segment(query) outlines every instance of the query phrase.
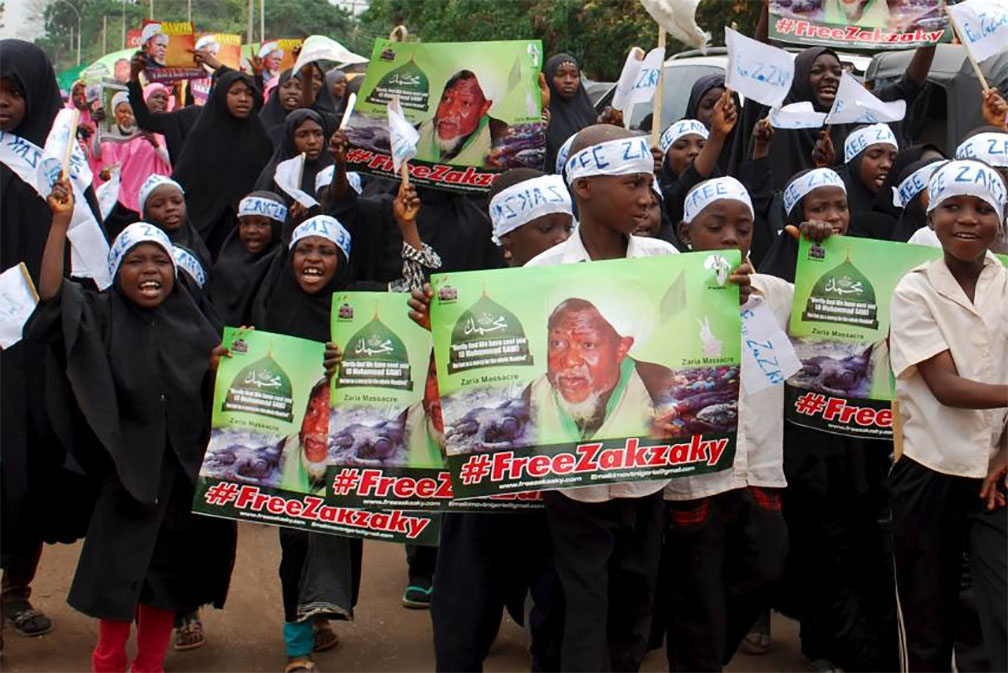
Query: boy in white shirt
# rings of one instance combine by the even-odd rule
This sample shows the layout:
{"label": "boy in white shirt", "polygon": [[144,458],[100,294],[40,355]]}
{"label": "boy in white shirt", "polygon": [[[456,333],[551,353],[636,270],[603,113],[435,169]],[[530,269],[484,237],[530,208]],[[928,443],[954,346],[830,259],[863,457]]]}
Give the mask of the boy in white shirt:
{"label": "boy in white shirt", "polygon": [[976,160],[950,161],[932,175],[928,188],[928,219],[943,247],[943,259],[921,265],[904,275],[894,292],[891,310],[891,360],[902,421],[902,455],[891,470],[894,556],[900,615],[902,669],[907,670],[950,670],[962,552],[968,543],[981,626],[992,670],[1008,668],[1008,638],[1006,634],[1008,515],[1004,507],[1005,427],[1008,406],[1008,271],[987,249],[1005,223],[1006,184],[992,167]]}

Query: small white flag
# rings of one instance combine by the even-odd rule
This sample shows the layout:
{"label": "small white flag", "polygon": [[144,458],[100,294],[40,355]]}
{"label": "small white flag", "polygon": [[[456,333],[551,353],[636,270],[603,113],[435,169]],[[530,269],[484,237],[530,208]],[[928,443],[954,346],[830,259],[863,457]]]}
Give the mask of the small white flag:
{"label": "small white flag", "polygon": [[307,209],[319,205],[315,199],[300,188],[302,179],[305,154],[302,153],[292,158],[278,163],[274,175],[274,181],[281,189]]}
{"label": "small white flag", "polygon": [[826,113],[816,112],[810,101],[801,101],[770,110],[769,117],[771,126],[775,128],[788,129],[821,128],[824,124]]}
{"label": "small white flag", "polygon": [[801,369],[802,365],[789,339],[777,322],[772,311],[760,298],[752,297],[741,309],[742,350],[741,385],[744,395],[752,395],[773,386],[779,386]]}
{"label": "small white flag", "polygon": [[293,73],[298,73],[303,66],[309,63],[317,61],[332,61],[342,65],[367,63],[368,59],[348,50],[337,41],[322,35],[312,35],[305,39],[302,43],[300,52],[292,70]]}
{"label": "small white flag", "polygon": [[725,28],[725,39],[728,55],[726,82],[728,88],[738,92],[747,99],[751,99],[772,108],[780,105],[788,94],[794,77],[794,64],[792,56],[786,51],[749,38],[729,28]]}
{"label": "small white flag", "polygon": [[73,143],[72,151],[67,168],[67,173],[75,188],[83,192],[92,184],[93,176],[86,157],[76,138],[76,127],[74,120],[79,118],[72,109],[64,108],[58,112],[45,142],[43,153],[39,166],[39,189],[48,194],[58,178],[67,150],[67,143]]}
{"label": "small white flag", "polygon": [[419,132],[408,122],[403,113],[398,98],[388,103],[387,110],[390,138],[391,151],[395,172],[398,174],[403,163],[413,158],[417,154],[416,145],[420,136]]}
{"label": "small white flag", "polygon": [[96,190],[96,194],[103,222],[108,217],[118,200],[121,186],[121,171],[118,166],[114,166],[109,169],[110,179],[101,185]]}
{"label": "small white flag", "polygon": [[947,9],[956,26],[959,39],[972,56],[975,61],[980,62],[1004,51],[1008,42],[1008,0],[965,0],[954,5],[947,5]]}
{"label": "small white flag", "polygon": [[612,108],[627,111],[632,105],[649,102],[653,99],[658,86],[659,76],[664,63],[664,50],[656,48],[644,55],[643,50],[637,47],[633,47],[628,55],[625,63],[612,100]]}
{"label": "small white flag", "polygon": [[76,277],[92,278],[99,289],[103,290],[112,284],[112,278],[109,273],[108,266],[109,245],[102,230],[88,210],[88,216],[81,219],[77,218],[78,210],[75,209],[74,217],[68,230],[67,237],[71,245],[71,275]]}
{"label": "small white flag", "polygon": [[641,0],[641,4],[656,22],[668,32],[671,37],[685,44],[704,51],[711,36],[697,25],[695,18],[696,10],[700,0]]}
{"label": "small white flag", "polygon": [[346,126],[353,112],[357,99],[357,93],[350,92],[348,96],[344,113],[340,122],[339,129],[344,129]]}
{"label": "small white flag", "polygon": [[18,265],[5,270],[0,276],[0,348],[7,349],[22,339],[22,329],[37,305],[38,297],[25,265],[22,261]]}
{"label": "small white flag", "polygon": [[849,73],[843,72],[833,104],[825,120],[825,124],[838,124],[857,123],[872,124],[882,122],[895,122],[903,119],[906,112],[906,102],[902,100],[884,102],[877,98],[866,89]]}

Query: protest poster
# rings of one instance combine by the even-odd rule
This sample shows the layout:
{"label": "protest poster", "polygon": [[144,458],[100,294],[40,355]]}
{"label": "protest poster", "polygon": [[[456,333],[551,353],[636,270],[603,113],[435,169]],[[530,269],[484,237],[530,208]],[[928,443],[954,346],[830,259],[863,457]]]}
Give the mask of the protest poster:
{"label": "protest poster", "polygon": [[510,495],[471,501],[454,501],[450,475],[445,464],[443,430],[431,334],[408,319],[407,295],[398,293],[348,292],[333,296],[332,319],[332,339],[342,350],[342,359],[337,376],[332,381],[331,402],[333,410],[330,441],[334,453],[329,478],[329,503],[348,507],[389,508],[416,510],[488,511],[542,506],[539,494]]}
{"label": "protest poster", "polygon": [[545,153],[545,126],[541,118],[538,77],[542,62],[542,46],[539,40],[457,43],[391,42],[377,39],[354,111],[344,129],[353,148],[346,155],[351,170],[395,178],[391,152],[387,105],[398,97],[405,118],[419,133],[416,156],[409,161],[409,179],[418,184],[453,191],[486,192],[497,174],[512,167],[524,166],[542,169]]}
{"label": "protest poster", "polygon": [[901,277],[919,264],[942,257],[941,248],[857,238],[834,236],[817,245],[804,239],[800,241],[796,271],[794,300],[788,333],[802,365],[801,370],[789,379],[785,388],[785,418],[796,424],[833,433],[866,438],[891,439],[893,382],[890,370],[887,340],[889,332],[891,296]]}
{"label": "protest poster", "polygon": [[128,97],[126,86],[111,82],[103,81],[100,86],[100,99],[102,108],[107,112],[104,120],[98,124],[99,142],[125,142],[131,140],[140,134],[140,130],[137,126]]}
{"label": "protest poster", "polygon": [[329,400],[330,386],[323,369],[324,345],[290,336],[225,327],[222,342],[232,356],[221,358],[216,377],[211,424],[211,436],[199,475],[193,507],[195,513],[347,536],[435,545],[439,528],[435,518],[396,511],[367,511],[326,504],[326,479],[331,457],[329,442],[330,407]]}
{"label": "protest poster", "polygon": [[141,46],[146,58],[144,74],[149,82],[166,82],[185,79],[205,78],[206,72],[194,62],[192,52],[195,48],[195,34],[192,22],[184,21],[164,22],[144,20],[141,38]]}
{"label": "protest poster", "polygon": [[809,45],[823,45],[838,49],[879,50],[912,48],[951,40],[951,31],[947,31],[947,19],[945,15],[945,0],[918,0],[911,2],[899,0],[769,0],[769,39],[777,41]]}
{"label": "protest poster", "polygon": [[304,40],[300,38],[280,38],[282,39],[269,40],[249,47],[251,54],[257,56],[262,59],[264,80],[268,82],[277,79],[280,73],[294,66],[296,58],[293,51],[302,45]]}
{"label": "protest poster", "polygon": [[740,339],[739,293],[728,280],[730,270],[739,264],[739,251],[719,251],[580,264],[433,275],[432,326],[447,453],[456,498],[695,475],[727,469],[734,459],[739,387]]}

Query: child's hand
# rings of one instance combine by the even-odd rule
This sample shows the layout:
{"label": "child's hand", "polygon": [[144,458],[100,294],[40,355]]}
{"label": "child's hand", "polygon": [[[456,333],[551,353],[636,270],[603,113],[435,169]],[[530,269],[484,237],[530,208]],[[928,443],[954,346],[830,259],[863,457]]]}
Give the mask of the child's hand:
{"label": "child's hand", "polygon": [[1006,505],[1005,495],[1000,486],[1003,484],[1008,486],[1006,478],[1008,474],[1008,450],[1003,447],[991,460],[979,497],[986,500],[988,510],[993,510]]}
{"label": "child's hand", "polygon": [[653,160],[653,173],[658,177],[661,173],[662,164],[664,159],[664,155],[659,147],[650,147]]}
{"label": "child's hand", "polygon": [[291,226],[291,230],[302,222],[306,218],[308,213],[306,208],[299,201],[294,201],[288,210],[288,221]]}
{"label": "child's hand", "polygon": [[100,106],[91,111],[91,116],[94,121],[99,123],[105,121],[107,117],[105,109]]}
{"label": "child's hand", "polygon": [[429,283],[425,283],[421,289],[414,289],[408,302],[408,306],[410,307],[409,316],[416,324],[428,331],[432,330],[429,311],[431,301],[433,297],[433,292]]}
{"label": "child's hand", "polygon": [[597,118],[597,124],[608,124],[622,127],[624,124],[624,119],[623,112],[610,106],[606,106],[602,112]]}
{"label": "child's hand", "polygon": [[255,76],[261,76],[264,70],[264,64],[263,59],[256,55],[252,55],[249,60],[249,64],[252,70],[252,74]]}
{"label": "child's hand", "polygon": [[731,132],[737,122],[738,114],[730,90],[726,89],[722,95],[714,105],[711,121],[711,133],[723,138]]}
{"label": "child's hand", "polygon": [[551,93],[544,74],[540,71],[538,79],[538,84],[541,96],[541,114],[548,114],[551,97]]}
{"label": "child's hand", "polygon": [[213,374],[217,372],[221,356],[230,358],[231,354],[229,350],[221,344],[219,344],[213,348],[210,354],[210,370]]}
{"label": "child's hand", "polygon": [[144,71],[146,63],[146,58],[144,52],[138,50],[132,57],[130,61],[130,71],[129,80],[133,82],[138,82],[140,73]]}
{"label": "child's hand", "polygon": [[812,153],[812,159],[815,167],[830,167],[835,164],[836,154],[828,129],[824,129],[819,135]]}
{"label": "child's hand", "polygon": [[759,121],[754,128],[753,133],[754,146],[752,158],[757,159],[766,157],[769,153],[770,145],[774,132],[767,116]]}
{"label": "child's hand", "polygon": [[328,342],[325,344],[324,365],[327,380],[331,380],[338,373],[338,369],[342,359],[342,353],[339,347],[334,342]]}
{"label": "child's hand", "polygon": [[813,221],[802,222],[798,231],[798,235],[791,234],[797,239],[803,237],[814,243],[820,243],[832,235],[837,233],[831,224],[825,222]]}
{"label": "child's hand", "polygon": [[743,261],[737,269],[729,276],[729,281],[739,286],[740,296],[740,305],[744,305],[748,301],[751,294],[751,275],[755,272],[748,261]]}
{"label": "child's hand", "polygon": [[329,142],[329,151],[339,169],[339,172],[345,172],[346,162],[346,154],[350,144],[349,140],[345,133],[341,130],[336,130],[332,135]]}
{"label": "child's hand", "polygon": [[68,226],[74,209],[74,197],[72,187],[69,180],[66,176],[61,175],[60,179],[53,185],[52,191],[47,198],[47,203],[53,215],[53,223]]}
{"label": "child's hand", "polygon": [[405,226],[414,225],[420,208],[420,201],[415,188],[412,184],[407,187],[400,183],[399,191],[393,203],[393,209],[396,220],[400,227]]}
{"label": "child's hand", "polygon": [[206,50],[191,50],[187,49],[187,51],[192,54],[194,63],[199,66],[206,65],[215,71],[221,68],[221,63],[213,54]]}
{"label": "child's hand", "polygon": [[1008,128],[1008,102],[1002,97],[997,89],[991,88],[982,95],[983,100],[982,105],[982,114],[987,123],[1002,129]]}

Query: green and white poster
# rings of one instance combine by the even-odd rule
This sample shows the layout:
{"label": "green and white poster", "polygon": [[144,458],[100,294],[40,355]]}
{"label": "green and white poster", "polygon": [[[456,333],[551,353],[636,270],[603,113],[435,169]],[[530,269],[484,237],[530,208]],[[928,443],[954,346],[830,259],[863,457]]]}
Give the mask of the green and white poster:
{"label": "green and white poster", "polygon": [[545,126],[541,118],[538,77],[543,61],[542,46],[539,40],[456,43],[391,42],[379,38],[375,44],[353,113],[345,131],[353,147],[346,156],[352,170],[388,177],[395,175],[390,149],[387,104],[397,98],[407,119],[419,133],[416,156],[409,162],[410,179],[419,184],[453,191],[486,192],[497,174],[507,169],[522,166],[542,169],[545,156]]}
{"label": "green and white poster", "polygon": [[942,257],[942,248],[908,245],[904,243],[835,236],[818,245],[804,239],[800,241],[795,281],[795,297],[789,327],[789,335],[803,368],[788,380],[785,389],[785,417],[796,424],[844,435],[881,439],[892,439],[891,399],[894,391],[887,344],[890,324],[890,304],[894,289],[903,275],[919,264]]}
{"label": "green and white poster", "polygon": [[730,468],[734,459],[739,381],[740,343],[739,292],[727,279],[741,258],[735,250],[592,263],[434,275],[431,316],[447,453],[456,499],[491,495],[686,476]]}
{"label": "green and white poster", "polygon": [[329,441],[330,413],[330,386],[323,368],[324,344],[272,333],[226,327],[221,340],[231,356],[221,358],[217,373],[213,404],[211,436],[200,472],[193,507],[195,513],[341,535],[436,545],[438,524],[430,518],[397,511],[370,511],[330,505],[326,501],[327,474],[333,457]]}

